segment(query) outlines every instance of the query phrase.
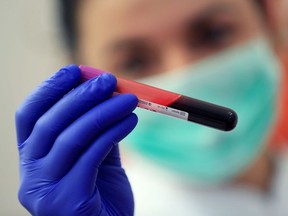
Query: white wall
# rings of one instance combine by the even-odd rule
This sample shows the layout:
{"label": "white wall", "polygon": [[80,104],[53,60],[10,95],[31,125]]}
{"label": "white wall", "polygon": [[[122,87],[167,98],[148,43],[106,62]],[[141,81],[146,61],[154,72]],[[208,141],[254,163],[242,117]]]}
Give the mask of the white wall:
{"label": "white wall", "polygon": [[36,85],[55,71],[61,66],[66,63],[65,56],[62,52],[61,40],[59,37],[60,33],[57,24],[56,26],[57,11],[54,4],[57,0],[53,1],[49,0],[24,0],[0,0],[0,92],[0,135],[1,139],[0,146],[0,215],[10,216],[29,215],[20,205],[17,200],[18,178],[18,158],[14,126],[14,113],[17,107],[25,97]]}

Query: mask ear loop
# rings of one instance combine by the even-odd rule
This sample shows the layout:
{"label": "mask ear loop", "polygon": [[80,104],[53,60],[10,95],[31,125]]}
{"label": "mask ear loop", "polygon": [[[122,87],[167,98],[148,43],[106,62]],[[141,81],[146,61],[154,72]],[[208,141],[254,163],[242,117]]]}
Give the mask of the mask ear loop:
{"label": "mask ear loop", "polygon": [[275,126],[273,132],[272,130],[271,138],[269,142],[269,148],[271,151],[276,153],[282,150],[283,150],[287,149],[288,139],[288,112],[287,114],[288,106],[288,57],[284,55],[278,54],[279,58],[282,63],[283,66],[281,76],[281,81],[279,89],[278,102],[277,106],[278,118]]}

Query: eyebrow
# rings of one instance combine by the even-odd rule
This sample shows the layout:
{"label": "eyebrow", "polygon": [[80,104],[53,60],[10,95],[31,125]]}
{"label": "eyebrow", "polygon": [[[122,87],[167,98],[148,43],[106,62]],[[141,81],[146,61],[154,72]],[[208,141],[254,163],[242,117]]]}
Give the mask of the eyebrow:
{"label": "eyebrow", "polygon": [[[237,13],[237,8],[235,7],[231,4],[223,4],[219,5],[219,3],[214,3],[216,4],[211,5],[206,8],[205,8],[200,11],[195,15],[195,13],[193,16],[186,19],[186,24],[184,21],[184,26],[192,26],[197,24],[205,20],[211,19],[216,16],[220,14],[230,12],[228,13],[235,14],[236,11]],[[108,46],[107,51],[110,52],[114,53],[118,51],[125,50],[139,46],[143,46],[142,44],[148,43],[147,39],[143,37],[143,38],[139,37],[135,38],[131,37],[133,38],[129,38],[121,40],[121,39],[114,42]]]}
{"label": "eyebrow", "polygon": [[216,15],[224,13],[228,13],[235,14],[237,12],[237,8],[234,5],[230,4],[226,3],[228,4],[216,4],[212,5],[205,9],[204,8],[202,12],[199,12],[199,14],[195,16],[193,21],[198,22],[198,20],[200,20],[212,18]]}
{"label": "eyebrow", "polygon": [[138,37],[136,38],[130,38],[122,40],[120,40],[110,45],[108,49],[109,50],[113,52],[117,51],[118,50],[125,49],[136,48],[141,46],[141,47],[148,41],[143,37],[144,38]]}

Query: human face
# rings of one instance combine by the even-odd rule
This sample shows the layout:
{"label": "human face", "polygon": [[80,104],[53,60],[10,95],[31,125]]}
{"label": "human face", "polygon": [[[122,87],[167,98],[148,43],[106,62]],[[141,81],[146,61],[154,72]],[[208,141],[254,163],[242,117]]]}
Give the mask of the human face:
{"label": "human face", "polygon": [[86,0],[81,2],[78,12],[78,41],[76,51],[76,59],[78,63],[90,65],[112,72],[117,75],[128,78],[135,79],[175,69],[194,62],[220,51],[228,47],[241,43],[265,33],[262,21],[258,9],[251,0],[125,0],[119,1],[105,0]]}

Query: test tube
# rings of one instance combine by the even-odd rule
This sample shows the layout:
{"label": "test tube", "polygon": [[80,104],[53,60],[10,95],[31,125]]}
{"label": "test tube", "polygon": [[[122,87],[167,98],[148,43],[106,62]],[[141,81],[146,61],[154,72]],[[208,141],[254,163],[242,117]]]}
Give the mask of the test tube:
{"label": "test tube", "polygon": [[[127,93],[135,94],[139,100],[138,107],[184,120],[192,122],[217,129],[224,131],[231,131],[236,127],[238,119],[236,112],[231,109],[221,106],[172,92],[168,91],[138,82],[117,77],[117,86],[115,92],[116,94]],[[81,83],[107,72],[88,66],[81,65],[79,67],[81,71]]]}

